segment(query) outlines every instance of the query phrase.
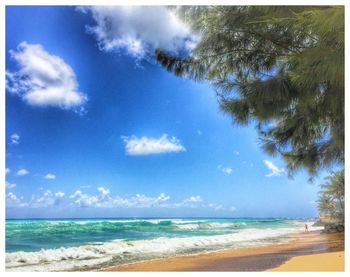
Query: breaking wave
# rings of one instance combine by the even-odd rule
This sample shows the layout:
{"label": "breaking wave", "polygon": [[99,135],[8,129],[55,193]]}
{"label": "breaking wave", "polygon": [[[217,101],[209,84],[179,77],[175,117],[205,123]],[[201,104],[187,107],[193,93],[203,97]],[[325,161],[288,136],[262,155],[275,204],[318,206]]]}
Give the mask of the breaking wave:
{"label": "breaking wave", "polygon": [[[143,219],[105,220],[52,220],[20,221],[6,222],[6,271],[54,271],[90,269],[122,264],[149,259],[160,258],[179,255],[186,255],[229,248],[236,248],[256,246],[282,242],[288,240],[288,235],[302,230],[304,222],[288,220],[233,220],[196,219],[192,220],[184,219]],[[31,248],[25,248],[27,244],[31,244]],[[317,227],[310,227],[311,231]]]}

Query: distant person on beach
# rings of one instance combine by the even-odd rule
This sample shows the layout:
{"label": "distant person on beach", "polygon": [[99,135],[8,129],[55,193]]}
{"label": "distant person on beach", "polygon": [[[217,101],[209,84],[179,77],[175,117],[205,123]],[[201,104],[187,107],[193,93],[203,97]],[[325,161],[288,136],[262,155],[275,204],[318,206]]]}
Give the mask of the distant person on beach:
{"label": "distant person on beach", "polygon": [[308,232],[308,224],[305,224],[305,232]]}

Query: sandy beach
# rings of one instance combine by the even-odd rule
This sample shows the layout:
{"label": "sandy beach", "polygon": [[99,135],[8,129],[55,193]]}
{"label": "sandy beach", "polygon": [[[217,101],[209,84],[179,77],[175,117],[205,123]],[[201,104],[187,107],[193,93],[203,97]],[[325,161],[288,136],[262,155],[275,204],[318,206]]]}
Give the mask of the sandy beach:
{"label": "sandy beach", "polygon": [[172,258],[142,262],[131,264],[110,267],[99,271],[344,271],[344,234],[323,234],[318,231],[291,235],[289,243],[259,247],[236,249],[230,249],[222,251],[204,254],[189,256],[180,256]]}
{"label": "sandy beach", "polygon": [[288,261],[284,264],[276,268],[267,271],[275,272],[298,271],[344,271],[344,251],[337,251],[335,252],[331,252],[319,254],[307,255],[294,257]]}

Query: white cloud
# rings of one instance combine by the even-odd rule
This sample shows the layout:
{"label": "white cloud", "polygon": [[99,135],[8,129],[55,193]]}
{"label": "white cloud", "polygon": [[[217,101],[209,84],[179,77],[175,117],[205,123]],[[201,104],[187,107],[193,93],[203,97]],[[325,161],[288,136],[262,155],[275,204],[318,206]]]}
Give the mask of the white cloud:
{"label": "white cloud", "polygon": [[265,176],[267,177],[278,176],[283,175],[281,174],[285,171],[284,170],[283,168],[279,168],[270,161],[266,160],[264,160],[264,163],[269,170],[271,171],[270,173]]}
{"label": "white cloud", "polygon": [[65,194],[62,192],[57,192],[56,194],[55,192],[55,197],[62,198],[63,198]]}
{"label": "white cloud", "polygon": [[12,189],[16,187],[16,185],[17,184],[13,183],[6,182],[6,189]]}
{"label": "white cloud", "polygon": [[15,145],[19,144],[20,136],[16,133],[15,133],[10,136],[11,142],[11,144],[15,144]]}
{"label": "white cloud", "polygon": [[219,204],[210,203],[208,206],[210,208],[214,209],[215,211],[224,210],[224,209],[223,205]]}
{"label": "white cloud", "polygon": [[10,192],[6,195],[6,206],[7,208],[18,207],[26,207],[28,204],[24,202],[22,197],[17,197],[14,193]]}
{"label": "white cloud", "polygon": [[5,170],[5,174],[9,174],[11,172],[10,168],[6,168]]}
{"label": "white cloud", "polygon": [[8,91],[21,97],[27,103],[34,106],[53,106],[64,109],[78,108],[82,109],[82,105],[86,102],[87,98],[84,94],[78,91],[78,85],[75,73],[71,67],[65,63],[63,59],[57,56],[49,54],[40,44],[29,44],[26,42],[21,42],[16,51],[10,50],[11,57],[18,63],[20,69],[16,72],[6,72],[6,86]]}
{"label": "white cloud", "polygon": [[73,193],[70,197],[75,205],[79,207],[93,207],[116,208],[116,207],[123,208],[153,208],[157,207],[166,208],[172,208],[189,207],[193,208],[198,206],[203,200],[200,196],[192,196],[182,201],[177,203],[173,203],[169,202],[171,196],[164,194],[166,193],[161,193],[157,196],[153,197],[142,194],[137,194],[133,196],[127,198],[123,198],[119,196],[111,196],[109,189],[102,187],[97,188],[99,195],[90,195],[86,194],[79,190]]}
{"label": "white cloud", "polygon": [[90,196],[81,192],[82,191],[78,190],[69,197],[73,199],[75,204],[79,207],[88,207],[93,206],[98,202],[98,198],[95,196]]}
{"label": "white cloud", "polygon": [[146,136],[139,138],[135,136],[127,137],[123,137],[123,139],[126,144],[126,153],[129,155],[145,155],[156,154],[169,153],[173,152],[175,153],[182,152],[186,151],[185,147],[182,145],[178,139],[174,137],[168,138],[167,134],[163,134],[159,139],[146,137]]}
{"label": "white cloud", "polygon": [[268,127],[272,129],[272,128],[276,128],[280,123],[280,121],[279,120],[275,120],[275,119],[271,121],[268,125]]}
{"label": "white cloud", "polygon": [[196,196],[192,196],[189,198],[184,200],[184,202],[196,203],[201,202],[203,201],[202,197],[198,195]]}
{"label": "white cloud", "polygon": [[[67,204],[82,208],[162,208],[166,209],[183,208],[191,208],[208,207],[215,210],[222,210],[226,209],[222,205],[210,203],[209,205],[205,204],[201,196],[197,195],[187,198],[179,202],[170,202],[170,196],[164,193],[161,193],[157,196],[149,196],[142,194],[137,194],[129,197],[111,196],[109,189],[102,186],[97,188],[98,193],[94,195],[90,195],[78,190],[73,193],[66,199],[71,199]],[[65,197],[65,192],[54,192],[50,190],[45,190],[39,195],[32,195],[31,199],[28,203],[23,201],[23,197],[18,197],[13,193],[8,193],[6,199],[7,207],[23,207],[36,208],[53,207],[62,204]]]}
{"label": "white cloud", "polygon": [[21,169],[17,171],[17,175],[20,176],[24,176],[29,174],[29,171],[25,169]]}
{"label": "white cloud", "polygon": [[105,197],[105,196],[109,195],[110,192],[109,189],[107,189],[103,187],[98,187],[98,189],[97,189],[101,194],[101,195]]}
{"label": "white cloud", "polygon": [[224,168],[222,169],[224,173],[228,174],[229,176],[232,172],[232,168],[228,167],[226,168]]}
{"label": "white cloud", "polygon": [[50,190],[46,190],[40,197],[34,197],[29,205],[30,207],[35,208],[40,208],[59,205],[64,197],[65,194],[62,192],[57,192],[55,193]]}
{"label": "white cloud", "polygon": [[233,206],[231,206],[229,210],[233,212],[238,210],[237,209],[237,208]]}
{"label": "white cloud", "polygon": [[49,173],[45,175],[44,178],[50,180],[56,179],[56,176],[53,174]]}
{"label": "white cloud", "polygon": [[70,196],[76,206],[81,207],[116,207],[131,208],[129,207],[138,208],[144,208],[159,207],[171,198],[163,193],[156,197],[146,196],[142,194],[137,194],[129,198],[123,198],[119,196],[114,197],[110,196],[110,190],[103,187],[98,187],[97,189],[100,195],[89,195],[82,192],[78,190]]}
{"label": "white cloud", "polygon": [[219,165],[218,168],[220,170],[224,173],[228,175],[232,175],[231,174],[233,170],[231,167],[225,167],[221,165]]}
{"label": "white cloud", "polygon": [[201,196],[197,195],[198,196],[192,196],[188,198],[183,200],[183,201],[176,203],[171,203],[166,206],[170,208],[174,208],[185,207],[194,208],[198,207],[199,204],[203,202],[203,200]]}
{"label": "white cloud", "polygon": [[14,207],[19,208],[23,207],[34,208],[44,208],[52,206],[56,206],[60,205],[65,194],[62,192],[57,192],[55,193],[50,190],[47,190],[42,193],[42,195],[38,196],[33,195],[32,198],[29,202],[24,202],[23,197],[19,197],[14,194],[15,193],[9,192],[6,196],[6,207]]}
{"label": "white cloud", "polygon": [[163,193],[162,193],[157,197],[148,197],[144,195],[140,194],[136,194],[136,196],[132,197],[130,200],[132,206],[142,208],[146,208],[159,206],[170,199],[171,198]]}
{"label": "white cloud", "polygon": [[96,25],[92,26],[87,26],[87,31],[95,36],[100,49],[104,51],[117,51],[115,52],[125,51],[127,54],[140,59],[153,54],[157,47],[174,52],[193,49],[198,39],[191,34],[190,29],[176,16],[174,12],[163,6],[96,6],[87,8],[81,7],[77,10],[86,13],[91,12]]}
{"label": "white cloud", "polygon": [[237,151],[235,153],[237,156],[241,154],[239,153],[241,152]]}

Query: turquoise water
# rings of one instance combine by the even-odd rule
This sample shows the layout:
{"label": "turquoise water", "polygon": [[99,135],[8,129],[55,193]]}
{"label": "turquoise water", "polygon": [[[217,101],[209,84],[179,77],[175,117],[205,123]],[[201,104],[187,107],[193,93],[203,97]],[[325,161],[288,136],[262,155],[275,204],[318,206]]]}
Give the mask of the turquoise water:
{"label": "turquoise water", "polygon": [[83,266],[88,267],[108,266],[109,264],[124,263],[151,258],[155,258],[196,253],[233,247],[245,247],[261,245],[285,241],[289,234],[302,231],[306,221],[299,220],[242,218],[236,219],[214,218],[188,218],[166,219],[144,218],[121,218],[109,219],[61,219],[39,220],[6,220],[6,268],[13,270],[69,270]]}
{"label": "turquoise water", "polygon": [[57,219],[49,220],[6,220],[6,252],[25,251],[37,251],[43,249],[47,249],[61,247],[78,246],[83,244],[105,242],[118,239],[133,240],[142,240],[153,239],[159,237],[175,237],[198,236],[205,236],[231,233],[244,228],[288,227],[290,224],[287,220],[273,219],[201,219],[131,219],[126,218],[122,219],[67,219],[61,220]]}

